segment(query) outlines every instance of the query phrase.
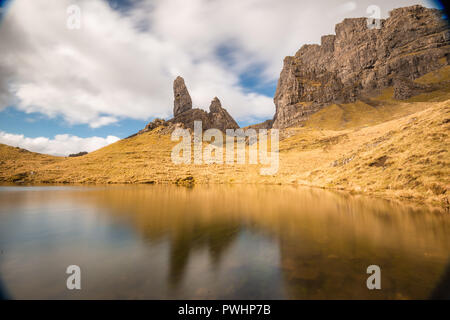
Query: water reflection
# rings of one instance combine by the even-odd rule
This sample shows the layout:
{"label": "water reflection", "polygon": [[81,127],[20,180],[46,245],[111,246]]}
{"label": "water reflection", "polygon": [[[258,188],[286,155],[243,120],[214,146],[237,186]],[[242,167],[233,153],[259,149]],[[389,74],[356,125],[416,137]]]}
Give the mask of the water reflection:
{"label": "water reflection", "polygon": [[212,222],[211,225],[195,225],[174,235],[170,245],[169,274],[169,283],[173,286],[177,286],[183,278],[184,273],[187,267],[191,252],[195,250],[206,250],[209,254],[213,268],[216,269],[220,264],[221,257],[227,248],[229,248],[235,239],[239,230],[239,226],[235,223],[226,224],[228,223],[221,224],[217,222]]}
{"label": "water reflection", "polygon": [[437,285],[434,289],[430,298],[436,300],[450,300],[450,261],[448,264],[445,272],[441,278]]}
{"label": "water reflection", "polygon": [[[37,192],[0,190],[0,245],[5,253],[0,261],[0,272],[11,296],[15,298],[242,298],[338,299],[381,298],[400,299],[429,297],[444,276],[450,254],[450,218],[445,214],[430,212],[384,201],[314,189],[279,186],[201,186],[190,189],[168,186],[119,186],[115,187],[41,190]],[[75,293],[65,289],[65,268],[70,264],[79,264],[83,271],[83,290]],[[382,272],[382,291],[369,291],[366,287],[366,267],[372,264],[380,265]]]}

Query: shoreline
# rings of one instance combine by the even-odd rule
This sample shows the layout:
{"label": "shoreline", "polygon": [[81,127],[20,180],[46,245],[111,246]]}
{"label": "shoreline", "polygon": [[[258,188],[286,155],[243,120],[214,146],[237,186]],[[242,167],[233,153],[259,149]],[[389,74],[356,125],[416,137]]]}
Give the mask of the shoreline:
{"label": "shoreline", "polygon": [[129,186],[170,186],[186,188],[191,188],[207,186],[253,186],[292,187],[296,187],[318,189],[334,192],[344,195],[359,196],[386,201],[393,203],[425,209],[433,212],[437,212],[446,214],[450,213],[450,205],[443,203],[422,198],[394,196],[381,192],[366,192],[349,189],[339,188],[333,188],[317,185],[297,183],[284,183],[280,182],[276,183],[242,182],[224,182],[220,183],[214,182],[200,183],[196,183],[189,185],[178,184],[175,182],[162,181],[153,183],[127,182],[120,182],[102,183],[88,182],[84,183],[76,182],[62,182],[40,183],[16,183],[0,182],[0,187],[106,187]]}

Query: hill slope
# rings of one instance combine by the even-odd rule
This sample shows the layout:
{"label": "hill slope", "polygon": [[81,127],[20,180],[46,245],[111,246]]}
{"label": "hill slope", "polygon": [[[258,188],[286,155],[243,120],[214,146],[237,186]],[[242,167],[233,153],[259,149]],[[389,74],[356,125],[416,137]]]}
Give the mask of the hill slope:
{"label": "hill slope", "polygon": [[[271,176],[262,176],[258,173],[262,165],[192,164],[177,165],[171,161],[171,150],[177,143],[170,140],[170,127],[158,127],[158,121],[133,136],[81,157],[67,158],[44,155],[0,144],[0,183],[93,183],[98,184],[121,183],[173,183],[185,185],[212,183],[244,183],[299,184],[352,191],[381,196],[387,198],[406,198],[439,205],[449,209],[450,167],[449,158],[450,138],[450,67],[447,59],[440,58],[436,63],[435,70],[406,83],[406,87],[393,85],[377,91],[370,95],[359,95],[354,101],[343,103],[332,102],[306,118],[301,128],[285,128],[280,130],[280,164],[278,174]],[[404,101],[393,98],[400,93],[403,97],[408,87],[417,89],[415,95]],[[260,126],[265,127],[271,124],[270,120]]]}
{"label": "hill slope", "polygon": [[[398,102],[394,105],[369,108],[344,106],[341,119],[335,117],[336,105],[327,107],[305,127],[282,130],[284,138],[280,143],[280,168],[275,176],[259,176],[260,165],[228,165],[224,164],[178,165],[171,162],[171,150],[176,143],[171,141],[169,134],[163,134],[160,128],[120,141],[82,157],[66,158],[43,155],[0,144],[0,182],[29,183],[174,183],[180,184],[233,183],[299,184],[360,192],[390,198],[406,198],[436,204],[448,208],[450,179],[449,149],[450,145],[450,99],[444,100],[448,93],[433,94],[435,102],[414,101]],[[351,108],[358,108],[359,117],[354,120],[350,115],[339,129],[347,113],[351,115]],[[374,118],[374,112],[380,116]]]}

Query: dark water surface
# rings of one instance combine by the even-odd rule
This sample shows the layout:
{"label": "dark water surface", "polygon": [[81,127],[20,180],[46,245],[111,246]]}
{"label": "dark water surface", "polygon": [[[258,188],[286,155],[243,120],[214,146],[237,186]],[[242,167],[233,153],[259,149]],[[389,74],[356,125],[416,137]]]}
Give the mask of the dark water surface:
{"label": "dark water surface", "polygon": [[[79,298],[222,299],[337,299],[386,298],[391,299],[428,298],[433,292],[450,290],[445,274],[450,274],[450,214],[422,210],[381,200],[314,189],[282,186],[198,186],[191,189],[172,186],[113,186],[109,187],[0,187],[0,289],[6,297],[20,299],[49,298],[66,299]],[[81,269],[81,291],[66,289],[66,267],[77,264]],[[367,267],[373,264],[381,267],[381,290],[367,290]]]}

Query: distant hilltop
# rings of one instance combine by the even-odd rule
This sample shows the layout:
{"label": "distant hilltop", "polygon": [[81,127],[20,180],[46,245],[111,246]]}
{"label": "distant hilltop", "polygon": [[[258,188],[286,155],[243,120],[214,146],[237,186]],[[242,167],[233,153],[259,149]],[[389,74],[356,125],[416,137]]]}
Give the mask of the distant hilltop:
{"label": "distant hilltop", "polygon": [[335,103],[347,103],[359,100],[365,100],[385,88],[394,86],[394,98],[405,99],[428,90],[436,89],[411,82],[420,76],[448,65],[450,58],[450,29],[448,23],[443,18],[443,11],[430,9],[417,5],[392,10],[388,19],[380,21],[379,28],[368,28],[367,18],[356,18],[346,19],[335,27],[335,35],[326,35],[322,37],[321,44],[305,45],[293,56],[289,56],[284,59],[284,65],[280,75],[274,99],[276,111],[272,124],[273,128],[283,128],[300,125],[313,114],[325,106]]}

